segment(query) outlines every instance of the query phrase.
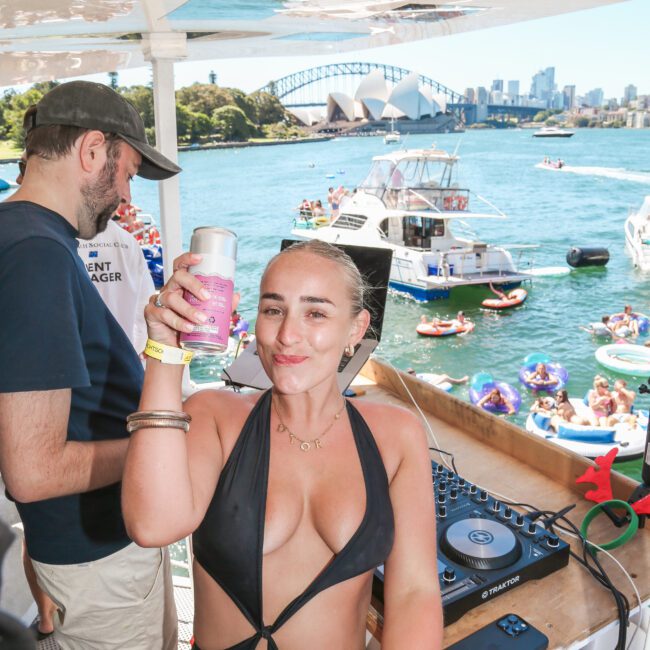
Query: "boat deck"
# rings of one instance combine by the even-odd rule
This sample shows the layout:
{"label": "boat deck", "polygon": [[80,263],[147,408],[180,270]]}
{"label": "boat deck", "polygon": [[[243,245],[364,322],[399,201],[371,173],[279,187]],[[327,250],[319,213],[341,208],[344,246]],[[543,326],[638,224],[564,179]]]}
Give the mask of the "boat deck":
{"label": "boat deck", "polygon": [[531,279],[530,273],[521,272],[488,271],[486,272],[469,273],[460,275],[431,275],[423,277],[419,277],[418,281],[424,282],[433,287],[446,288],[487,284],[491,282],[498,284],[520,282]]}
{"label": "boat deck", "polygon": [[[592,505],[581,496],[590,486],[576,486],[575,481],[592,462],[530,434],[501,418],[495,417],[416,378],[396,372],[391,366],[372,358],[364,368],[364,399],[397,404],[416,412],[406,388],[412,393],[436,436],[438,447],[454,454],[456,466],[461,476],[503,498],[516,502],[532,503],[537,508],[557,511],[570,504],[577,504],[568,517],[578,525]],[[529,581],[471,610],[456,622],[445,627],[444,643],[446,647],[509,612],[517,613],[549,637],[551,649],[565,648],[594,650],[614,647],[607,636],[616,629],[616,610],[612,597],[573,559],[568,566],[541,579]],[[633,576],[643,602],[647,604],[650,597],[650,526],[640,530],[630,542],[614,551],[613,555]],[[180,579],[175,589],[179,620],[179,649],[189,650],[193,613],[191,590]],[[614,583],[629,599],[632,611],[638,606],[634,592],[613,561],[603,556],[601,560]],[[381,639],[382,617],[381,605],[374,600],[368,618],[368,648],[378,648]],[[595,519],[589,531],[596,540],[607,540],[621,534],[603,517]],[[615,498],[627,499],[636,482],[613,471],[612,487]],[[56,650],[56,646],[51,642],[40,644],[39,650]]]}

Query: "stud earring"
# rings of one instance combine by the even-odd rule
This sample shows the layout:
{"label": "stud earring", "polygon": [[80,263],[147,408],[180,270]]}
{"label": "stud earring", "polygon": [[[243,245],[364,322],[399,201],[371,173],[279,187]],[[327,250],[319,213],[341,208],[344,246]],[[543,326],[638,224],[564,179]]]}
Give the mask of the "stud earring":
{"label": "stud earring", "polygon": [[345,356],[350,357],[354,356],[354,354],[355,350],[353,345],[348,345],[347,347],[346,345],[344,352]]}

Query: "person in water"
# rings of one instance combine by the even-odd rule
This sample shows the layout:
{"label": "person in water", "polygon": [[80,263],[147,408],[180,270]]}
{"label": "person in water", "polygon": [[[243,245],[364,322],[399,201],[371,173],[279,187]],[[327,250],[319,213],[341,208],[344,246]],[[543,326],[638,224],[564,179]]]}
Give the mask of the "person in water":
{"label": "person in water", "polygon": [[509,299],[506,293],[494,287],[492,283],[490,282],[488,286],[489,286],[490,290],[501,300],[505,301]]}
{"label": "person in water", "polygon": [[555,385],[558,383],[558,379],[549,374],[545,363],[540,362],[536,364],[535,370],[532,371],[526,374],[525,379],[527,383],[537,388],[547,388]]}
{"label": "person in water", "polygon": [[483,407],[489,404],[495,409],[500,410],[505,410],[508,415],[513,415],[516,411],[513,404],[508,399],[499,389],[495,387],[478,401],[477,406]]}
{"label": "person in water", "polygon": [[[337,370],[342,354],[350,354],[368,327],[370,316],[363,306],[364,283],[354,262],[338,248],[316,239],[289,247],[270,261],[262,275],[255,335],[260,360],[273,385],[270,390],[256,394],[203,390],[181,404],[180,367],[148,358],[139,416],[135,417],[123,482],[123,510],[129,534],[144,547],[171,543],[194,532],[195,650],[280,648],[290,650],[318,647],[358,650],[365,647],[366,619],[374,568],[385,563],[383,648],[442,648],[442,619],[436,555],[435,512],[427,441],[421,422],[410,412],[386,403],[345,400],[337,384]],[[201,312],[183,299],[183,288],[201,300],[207,298],[199,281],[187,271],[200,257],[187,254],[175,260],[175,273],[146,311],[150,339],[176,349],[179,331],[188,331],[201,321]],[[162,418],[160,411],[175,412],[171,420]],[[191,416],[191,425],[186,435],[184,424]]]}
{"label": "person in water", "polygon": [[639,332],[639,324],[637,316],[633,311],[631,305],[628,304],[624,306],[624,312],[613,314],[610,317],[610,321],[614,332],[622,336],[626,336],[630,335],[634,336],[638,336]]}
{"label": "person in water", "polygon": [[[432,384],[437,385],[447,382],[453,384],[463,384],[468,382],[469,376],[466,375],[460,378],[454,378],[445,373],[430,373],[429,377]],[[410,375],[417,376],[416,372],[413,368],[409,368],[405,371]]]}

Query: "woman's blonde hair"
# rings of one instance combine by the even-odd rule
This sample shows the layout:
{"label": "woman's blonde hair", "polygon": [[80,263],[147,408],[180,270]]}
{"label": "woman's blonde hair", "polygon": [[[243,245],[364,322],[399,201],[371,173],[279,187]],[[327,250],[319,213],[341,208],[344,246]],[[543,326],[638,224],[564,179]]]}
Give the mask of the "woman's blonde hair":
{"label": "woman's blonde hair", "polygon": [[356,316],[365,308],[365,299],[369,286],[351,257],[340,248],[329,243],[314,239],[293,244],[274,256],[266,266],[263,277],[274,262],[282,256],[303,252],[310,253],[337,263],[341,268],[346,278],[352,305],[351,312],[352,317]]}

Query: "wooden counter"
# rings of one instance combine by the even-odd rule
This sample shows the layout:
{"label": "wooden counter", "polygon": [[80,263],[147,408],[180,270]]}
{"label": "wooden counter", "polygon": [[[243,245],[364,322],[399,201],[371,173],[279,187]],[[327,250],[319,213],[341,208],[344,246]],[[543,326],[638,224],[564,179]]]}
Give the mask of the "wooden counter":
{"label": "wooden counter", "polygon": [[[402,382],[393,368],[374,358],[361,371],[370,384],[362,386],[366,391],[365,399],[399,404],[416,412],[404,383],[425,413],[438,442],[436,446],[454,454],[458,473],[465,478],[512,501],[529,503],[540,509],[557,511],[570,504],[577,504],[567,517],[579,527],[585,514],[594,504],[583,497],[584,492],[594,486],[587,484],[576,485],[575,481],[593,462],[530,434],[500,417],[493,416],[412,376],[401,373]],[[568,566],[542,579],[525,583],[468,612],[459,620],[445,628],[445,647],[463,638],[506,613],[513,612],[520,615],[548,636],[551,648],[563,648],[585,639],[617,618],[614,601],[610,593],[600,586],[580,564],[571,558]],[[644,601],[650,597],[650,526],[640,530],[631,542],[612,553],[631,574]],[[633,590],[614,562],[602,554],[599,558],[613,582],[627,597],[633,609],[637,604]],[[619,536],[622,530],[614,528],[606,517],[598,517],[589,529],[594,541],[605,541]],[[637,483],[616,472],[612,472],[612,486],[615,498],[627,500]],[[381,621],[371,610],[368,627],[377,638],[381,636]],[[572,546],[577,552],[580,545],[572,541]],[[439,460],[438,454],[432,454],[432,458]],[[374,604],[381,614],[380,604]]]}

